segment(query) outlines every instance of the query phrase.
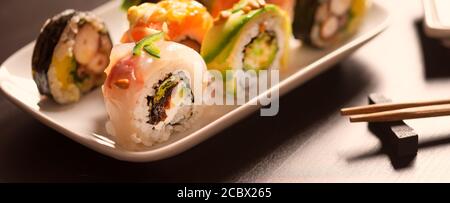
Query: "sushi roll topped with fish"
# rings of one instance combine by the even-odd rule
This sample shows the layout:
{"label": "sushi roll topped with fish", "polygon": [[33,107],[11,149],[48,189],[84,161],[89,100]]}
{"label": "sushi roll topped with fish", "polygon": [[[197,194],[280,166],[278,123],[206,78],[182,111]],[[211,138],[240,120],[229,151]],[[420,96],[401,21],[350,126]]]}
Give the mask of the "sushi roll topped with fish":
{"label": "sushi roll topped with fish", "polygon": [[173,133],[188,129],[193,120],[201,111],[200,107],[195,105],[195,101],[203,101],[201,95],[206,85],[203,81],[203,75],[206,71],[206,66],[200,55],[192,49],[182,44],[163,40],[165,34],[161,32],[147,37],[137,43],[120,44],[114,47],[111,56],[111,62],[106,71],[108,76],[103,88],[104,99],[109,117],[109,121],[106,126],[109,134],[113,136],[119,145],[128,149],[137,150],[142,146],[151,146],[168,140]]}
{"label": "sushi roll topped with fish", "polygon": [[333,45],[342,41],[356,33],[361,23],[366,11],[368,4],[366,0],[298,0],[295,25],[296,33],[298,33],[298,37],[314,47],[325,48]]}
{"label": "sushi roll topped with fish", "polygon": [[66,10],[46,22],[42,29],[35,46],[32,58],[32,68],[33,78],[36,83],[40,93],[54,99],[57,103],[64,104],[76,102],[80,99],[82,95],[103,84],[105,78],[104,71],[109,62],[109,57],[112,47],[112,43],[107,29],[102,20],[90,13],[71,10]]}
{"label": "sushi roll topped with fish", "polygon": [[144,3],[140,5],[129,8],[128,13],[128,19],[130,24],[130,28],[124,35],[121,41],[125,43],[132,42],[136,42],[151,34],[161,31],[166,32],[166,40],[178,42],[186,45],[199,52],[205,33],[209,30],[213,23],[213,19],[203,5],[196,1],[192,0],[164,0],[155,4],[151,3]]}

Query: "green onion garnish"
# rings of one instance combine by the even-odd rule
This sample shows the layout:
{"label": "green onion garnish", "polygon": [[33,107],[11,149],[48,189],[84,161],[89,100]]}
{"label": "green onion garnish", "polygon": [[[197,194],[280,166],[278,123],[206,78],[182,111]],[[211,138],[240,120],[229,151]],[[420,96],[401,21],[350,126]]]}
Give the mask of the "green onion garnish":
{"label": "green onion garnish", "polygon": [[133,55],[138,56],[140,56],[142,53],[142,49],[150,55],[156,58],[160,58],[160,50],[154,44],[154,43],[163,39],[165,34],[164,32],[161,32],[154,34],[147,37],[143,39],[137,43],[133,50]]}
{"label": "green onion garnish", "polygon": [[160,54],[160,50],[156,47],[153,45],[146,45],[148,46],[144,46],[144,50],[150,55],[154,57],[159,59],[160,57],[161,59]]}

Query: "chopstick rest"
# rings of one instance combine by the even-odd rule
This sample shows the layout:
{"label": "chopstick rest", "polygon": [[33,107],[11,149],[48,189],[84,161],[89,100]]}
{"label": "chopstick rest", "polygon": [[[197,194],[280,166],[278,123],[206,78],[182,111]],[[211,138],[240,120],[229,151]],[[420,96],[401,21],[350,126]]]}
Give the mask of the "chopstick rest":
{"label": "chopstick rest", "polygon": [[[399,158],[404,157],[409,157],[416,156],[418,149],[418,135],[413,128],[409,126],[403,121],[397,121],[393,122],[379,122],[369,123],[369,128],[379,137],[388,141],[389,147],[391,150],[392,155]],[[370,94],[368,100],[369,98],[369,104],[376,104],[391,103],[392,101],[382,95],[378,94]]]}

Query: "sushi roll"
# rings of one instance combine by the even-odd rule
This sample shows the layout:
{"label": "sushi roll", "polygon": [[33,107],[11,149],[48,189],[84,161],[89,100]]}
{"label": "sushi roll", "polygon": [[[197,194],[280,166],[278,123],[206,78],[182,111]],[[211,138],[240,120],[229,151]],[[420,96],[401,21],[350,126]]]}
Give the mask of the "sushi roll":
{"label": "sushi roll", "polygon": [[213,19],[203,5],[193,0],[165,0],[157,3],[158,4],[149,3],[145,3],[138,6],[133,6],[128,11],[128,19],[130,24],[130,28],[124,35],[122,39],[123,43],[136,42],[149,35],[162,31],[166,32],[166,40],[178,42],[186,45],[199,52],[205,33],[209,30],[213,23]]}
{"label": "sushi roll", "polygon": [[105,79],[104,72],[109,62],[109,57],[112,47],[112,42],[105,24],[97,17],[90,13],[67,10],[46,21],[35,44],[32,60],[32,75],[40,93],[53,99],[60,104],[65,104],[79,101],[82,95],[103,84]]}
{"label": "sushi roll", "polygon": [[130,43],[118,45],[113,48],[110,66],[105,70],[108,76],[103,88],[104,99],[109,117],[106,127],[109,134],[113,136],[119,145],[128,149],[137,149],[141,146],[151,146],[168,140],[173,133],[188,129],[193,120],[201,113],[200,105],[195,105],[196,101],[202,101],[201,93],[197,94],[199,90],[203,92],[204,85],[202,78],[207,69],[205,63],[197,52],[186,46],[178,43],[162,40],[163,34],[159,33],[147,37],[136,44]]}
{"label": "sushi roll", "polygon": [[295,32],[299,35],[297,37],[301,39],[310,45],[320,48],[326,48],[342,41],[356,33],[361,23],[367,8],[367,4],[366,0],[298,0],[297,7],[296,19],[294,27],[296,28]]}
{"label": "sushi roll", "polygon": [[231,70],[257,70],[279,69],[287,65],[287,61],[289,48],[289,42],[292,36],[291,29],[291,24],[287,13],[275,5],[267,4],[263,1],[254,1],[242,0],[230,10],[222,11],[219,17],[213,26],[206,35],[201,51],[203,57],[207,64],[209,69],[214,69],[222,71]]}
{"label": "sushi roll", "polygon": [[[227,10],[233,7],[234,5],[235,4],[239,2],[239,0],[204,0],[202,1],[208,7],[213,17],[217,17],[222,11]],[[270,4],[274,4],[285,10],[293,20],[294,11],[296,0],[267,0],[266,2]],[[253,0],[256,1],[258,0]]]}

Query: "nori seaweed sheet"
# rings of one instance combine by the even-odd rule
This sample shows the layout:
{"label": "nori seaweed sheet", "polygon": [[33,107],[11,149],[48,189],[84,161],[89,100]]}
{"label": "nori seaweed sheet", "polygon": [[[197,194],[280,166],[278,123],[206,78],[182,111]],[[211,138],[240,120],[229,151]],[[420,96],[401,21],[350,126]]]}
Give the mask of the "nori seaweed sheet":
{"label": "nori seaweed sheet", "polygon": [[293,29],[295,37],[304,41],[308,43],[311,43],[310,34],[311,33],[314,22],[315,14],[318,7],[322,1],[318,0],[299,0],[296,5],[296,9],[294,21],[294,27]]}
{"label": "nori seaweed sheet", "polygon": [[33,77],[38,87],[40,93],[44,95],[51,96],[50,89],[48,83],[47,73],[52,60],[53,53],[56,46],[59,41],[62,34],[67,25],[69,20],[77,13],[73,10],[66,10],[60,14],[48,20],[42,29],[40,34],[36,42],[33,53],[32,60]]}

